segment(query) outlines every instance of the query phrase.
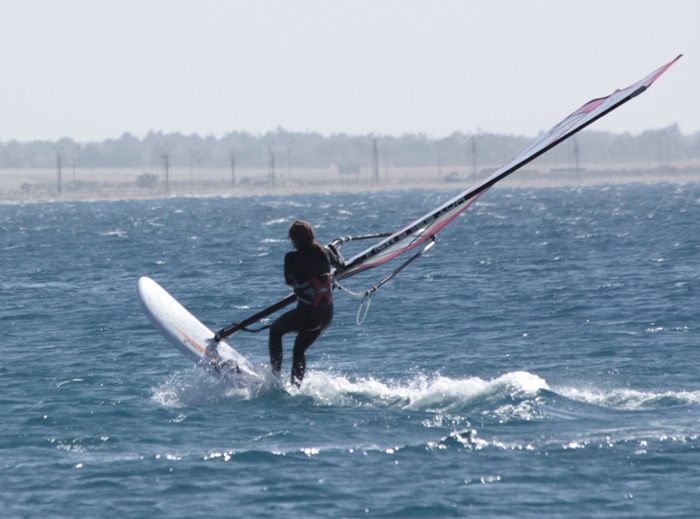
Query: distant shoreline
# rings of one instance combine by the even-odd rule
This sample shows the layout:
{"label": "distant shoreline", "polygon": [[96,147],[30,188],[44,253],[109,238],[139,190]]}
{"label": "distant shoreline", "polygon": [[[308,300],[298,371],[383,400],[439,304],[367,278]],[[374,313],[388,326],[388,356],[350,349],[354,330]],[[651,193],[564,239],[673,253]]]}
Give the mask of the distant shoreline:
{"label": "distant shoreline", "polygon": [[[80,190],[71,190],[72,184],[67,181],[65,190],[60,194],[53,189],[56,173],[51,170],[32,171],[31,188],[24,192],[19,189],[21,180],[17,172],[0,171],[0,204],[11,204],[141,199],[154,199],[196,197],[213,197],[286,196],[303,194],[350,193],[408,190],[453,190],[457,193],[469,188],[477,182],[473,179],[449,182],[426,178],[425,171],[394,170],[391,175],[381,176],[379,185],[373,185],[369,178],[337,179],[336,174],[326,171],[297,173],[297,182],[279,181],[276,186],[265,185],[265,172],[244,172],[246,183],[233,187],[226,185],[228,173],[215,170],[202,172],[194,183],[188,183],[189,174],[172,173],[172,188],[166,192],[161,182],[156,189],[139,188],[123,179],[127,174],[135,175],[134,171],[124,172],[109,172],[111,182],[96,183]],[[498,183],[494,188],[503,187],[515,188],[584,187],[611,184],[615,185],[637,183],[651,184],[664,183],[683,184],[700,182],[700,170],[688,168],[684,170],[674,169],[670,171],[650,170],[589,170],[576,174],[570,172],[542,174],[531,170],[518,172]]]}

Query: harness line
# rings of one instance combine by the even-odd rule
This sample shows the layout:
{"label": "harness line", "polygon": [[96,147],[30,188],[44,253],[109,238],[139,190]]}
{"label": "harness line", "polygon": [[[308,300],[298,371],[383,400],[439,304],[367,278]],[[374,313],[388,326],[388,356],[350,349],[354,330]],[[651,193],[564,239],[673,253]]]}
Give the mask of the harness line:
{"label": "harness line", "polygon": [[[357,312],[356,319],[357,326],[362,325],[367,316],[371,302],[371,297],[373,293],[390,280],[397,274],[436,244],[436,236],[431,236],[429,242],[422,250],[415,254],[400,266],[369,289],[363,292],[354,292],[342,286],[333,277],[333,286],[353,297],[358,298],[362,298]],[[365,300],[367,302],[364,313],[360,319],[361,310],[365,304]]]}

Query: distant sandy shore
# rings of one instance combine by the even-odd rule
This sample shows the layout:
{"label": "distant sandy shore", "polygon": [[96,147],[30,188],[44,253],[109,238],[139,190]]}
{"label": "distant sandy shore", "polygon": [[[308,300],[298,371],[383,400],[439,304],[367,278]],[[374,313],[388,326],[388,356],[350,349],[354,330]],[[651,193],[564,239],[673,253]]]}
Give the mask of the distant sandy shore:
{"label": "distant sandy shore", "polygon": [[[297,194],[348,193],[399,190],[454,190],[456,194],[477,182],[475,176],[455,171],[458,181],[449,182],[437,179],[439,175],[427,168],[397,168],[380,172],[379,183],[375,183],[367,170],[355,175],[340,175],[333,169],[297,171],[277,177],[273,186],[266,170],[241,170],[233,180],[229,170],[203,169],[194,173],[190,169],[170,171],[167,188],[160,173],[158,185],[151,188],[138,188],[136,180],[140,173],[136,170],[99,170],[62,172],[61,194],[58,190],[57,172],[53,170],[0,170],[0,204],[71,201],[168,198],[195,196],[284,196]],[[669,183],[682,184],[700,182],[700,167],[638,168],[629,164],[630,169],[597,169],[578,172],[562,169],[541,172],[534,169],[518,171],[494,187],[524,188],[589,186],[611,184],[644,183]],[[451,173],[453,168],[444,168]],[[481,178],[489,173],[485,170]]]}

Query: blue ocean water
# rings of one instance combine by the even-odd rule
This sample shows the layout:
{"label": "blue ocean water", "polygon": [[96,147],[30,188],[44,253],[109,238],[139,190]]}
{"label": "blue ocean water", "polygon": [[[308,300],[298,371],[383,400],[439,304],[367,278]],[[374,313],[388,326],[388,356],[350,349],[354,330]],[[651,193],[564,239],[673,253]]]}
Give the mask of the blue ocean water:
{"label": "blue ocean water", "polygon": [[[0,507],[2,517],[326,517],[330,518],[551,517],[697,517],[700,505],[700,184],[659,184],[550,189],[495,188],[439,234],[438,245],[376,293],[364,325],[354,324],[358,301],[337,293],[335,325],[308,351],[309,374],[300,390],[268,389],[245,395],[200,369],[169,345],[142,315],[135,293],[139,276],[151,276],[212,329],[247,316],[288,294],[281,273],[288,225],[297,217],[312,222],[322,243],[343,235],[394,230],[452,197],[455,191],[400,191],[379,193],[38,203],[0,206]],[[266,334],[238,334],[231,343],[257,366],[267,362]],[[351,290],[366,289],[388,272],[376,269],[346,281]]]}

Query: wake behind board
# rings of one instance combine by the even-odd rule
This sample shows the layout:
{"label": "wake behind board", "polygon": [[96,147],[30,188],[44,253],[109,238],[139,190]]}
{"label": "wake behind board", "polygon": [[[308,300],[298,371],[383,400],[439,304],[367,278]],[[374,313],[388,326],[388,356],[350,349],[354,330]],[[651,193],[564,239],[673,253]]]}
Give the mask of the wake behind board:
{"label": "wake behind board", "polygon": [[263,380],[262,375],[258,374],[244,357],[223,341],[217,343],[213,340],[214,334],[164,289],[149,277],[141,277],[138,282],[138,294],[141,306],[150,321],[166,339],[187,357],[206,368],[211,372],[223,376],[239,385],[248,387],[252,384],[260,384]]}

